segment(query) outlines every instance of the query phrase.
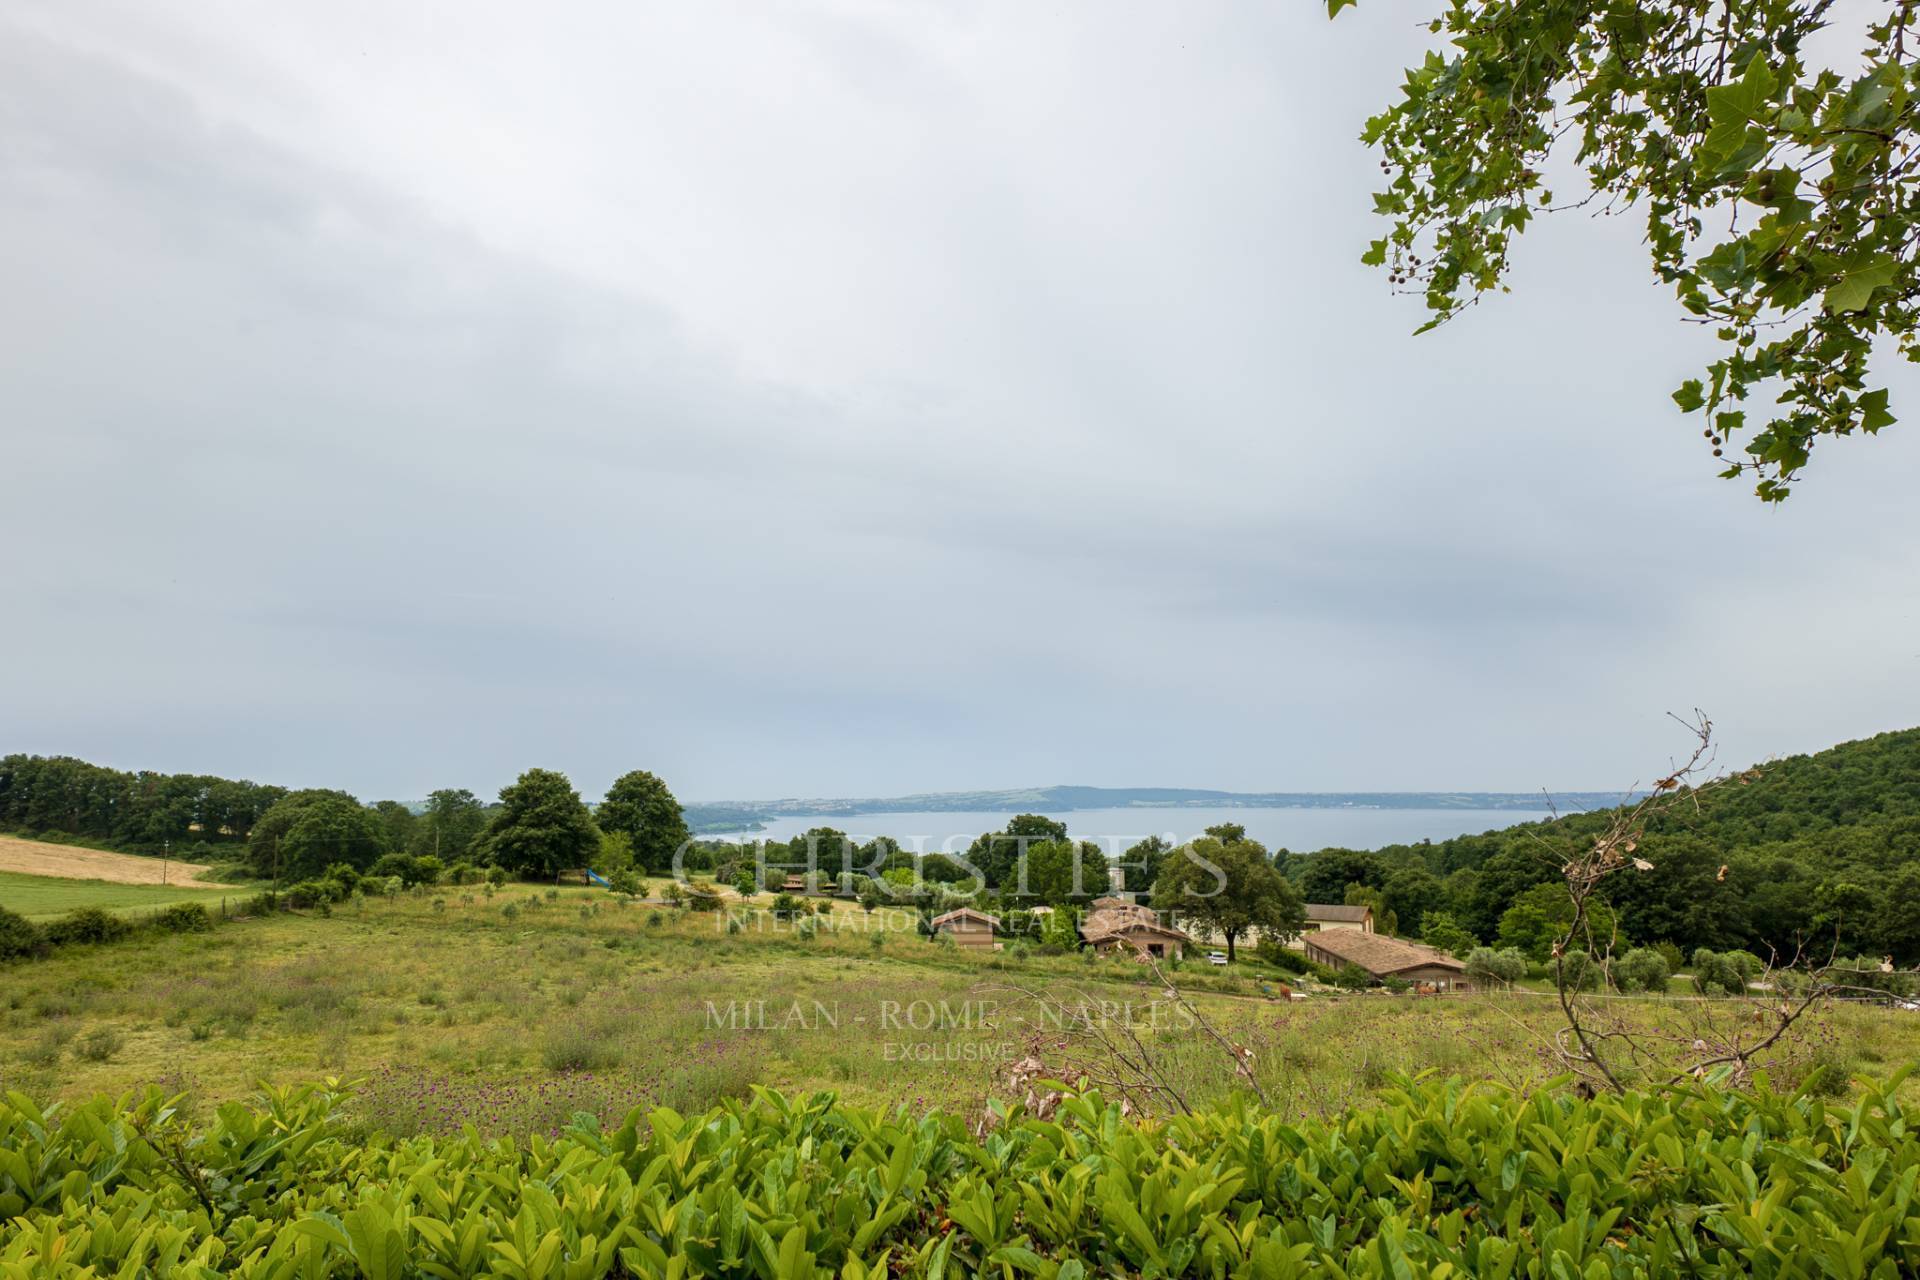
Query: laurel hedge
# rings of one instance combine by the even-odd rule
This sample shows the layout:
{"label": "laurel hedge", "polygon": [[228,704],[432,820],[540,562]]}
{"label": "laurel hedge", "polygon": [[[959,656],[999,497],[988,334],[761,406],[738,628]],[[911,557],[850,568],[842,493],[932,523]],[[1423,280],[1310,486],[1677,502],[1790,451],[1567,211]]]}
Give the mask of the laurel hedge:
{"label": "laurel hedge", "polygon": [[263,1280],[498,1276],[518,1280],[587,1280],[601,1276],[851,1277],[956,1276],[1465,1277],[1899,1277],[1920,1274],[1920,1137],[1893,1081],[1840,1106],[1809,1096],[1691,1086],[1669,1094],[1583,1099],[1555,1090],[1525,1096],[1462,1082],[1407,1082],[1382,1105],[1312,1121],[1236,1108],[1141,1124],[1095,1094],[1068,1098],[1047,1118],[1010,1107],[985,1127],[946,1114],[885,1113],[765,1092],[700,1115],[637,1111],[615,1130],[583,1123],[553,1139],[387,1139],[354,1123],[349,1096],[323,1086],[265,1092],[254,1105],[228,1104],[197,1126],[158,1093],[56,1109],[13,1093],[0,1108],[0,1277],[257,1277]]}

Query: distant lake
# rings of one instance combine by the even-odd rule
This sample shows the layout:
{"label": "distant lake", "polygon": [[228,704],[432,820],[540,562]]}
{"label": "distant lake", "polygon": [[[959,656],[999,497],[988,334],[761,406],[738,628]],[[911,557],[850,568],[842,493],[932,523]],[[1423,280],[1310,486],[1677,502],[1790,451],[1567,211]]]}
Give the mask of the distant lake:
{"label": "distant lake", "polygon": [[[1553,816],[1541,810],[1193,807],[1132,807],[1073,811],[1051,815],[1066,823],[1071,837],[1098,842],[1104,850],[1121,851],[1154,833],[1177,845],[1199,836],[1209,826],[1235,822],[1268,848],[1307,852],[1331,846],[1360,849],[1480,833]],[[817,816],[783,816],[768,820],[759,832],[702,833],[701,839],[785,841],[816,827],[833,827],[863,843],[879,834],[893,837],[911,852],[963,851],[982,832],[1003,830],[1015,813],[946,811]]]}

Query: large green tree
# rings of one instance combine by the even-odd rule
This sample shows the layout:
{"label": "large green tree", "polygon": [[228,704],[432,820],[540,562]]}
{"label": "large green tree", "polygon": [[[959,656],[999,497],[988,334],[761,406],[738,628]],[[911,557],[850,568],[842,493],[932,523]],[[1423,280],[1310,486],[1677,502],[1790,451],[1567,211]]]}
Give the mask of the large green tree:
{"label": "large green tree", "polygon": [[286,883],[316,876],[338,862],[364,871],[390,847],[385,828],[375,813],[343,793],[318,791],[295,793],[269,809],[256,828],[252,860],[257,871]]}
{"label": "large green tree", "polygon": [[691,837],[681,806],[660,777],[642,769],[621,775],[612,785],[593,817],[602,831],[624,833],[631,841],[635,864],[646,873],[661,874],[671,870],[674,856]]}
{"label": "large green tree", "polygon": [[[1551,958],[1552,950],[1566,934],[1574,919],[1574,905],[1564,882],[1547,882],[1537,885],[1521,895],[1500,917],[1497,938],[1500,947],[1519,949],[1535,962],[1544,963]],[[1625,944],[1618,940],[1616,915],[1606,903],[1596,898],[1587,902],[1587,935],[1574,939],[1571,950],[1601,954]]]}
{"label": "large green tree", "polygon": [[1034,843],[1027,847],[1002,892],[1019,906],[1046,905],[1061,907],[1076,903],[1084,903],[1109,892],[1108,861],[1096,846],[1088,842],[1064,840],[1048,840]]}
{"label": "large green tree", "polygon": [[1306,901],[1325,904],[1344,903],[1348,884],[1377,886],[1383,883],[1387,874],[1385,863],[1375,854],[1341,848],[1327,848],[1303,858],[1290,860],[1289,869]]}
{"label": "large green tree", "polygon": [[413,851],[418,856],[435,856],[450,864],[466,859],[487,822],[486,807],[471,791],[464,789],[441,789],[431,793],[415,827]]}
{"label": "large green tree", "polygon": [[561,871],[589,865],[598,849],[599,833],[586,806],[564,774],[534,767],[500,792],[500,805],[474,847],[477,854],[488,863],[523,877],[549,877]]}
{"label": "large green tree", "polygon": [[[288,793],[271,805],[253,826],[249,835],[248,858],[256,875],[285,882],[314,875],[336,860],[363,867],[370,865],[384,850],[384,833],[377,820],[350,795],[338,790],[307,789]],[[327,809],[327,816],[308,826],[303,841],[296,849],[291,832],[310,812],[318,808]],[[325,830],[335,831],[338,857],[326,857],[315,851]],[[340,815],[351,809],[365,816],[365,826],[355,826]],[[349,838],[356,847],[347,848]]]}
{"label": "large green tree", "polygon": [[[1729,477],[1752,476],[1763,500],[1782,500],[1820,438],[1875,432],[1892,421],[1886,388],[1868,385],[1873,348],[1920,359],[1915,330],[1920,300],[1920,134],[1916,133],[1920,64],[1913,56],[1915,0],[1841,7],[1825,0],[1448,0],[1429,26],[1437,45],[1406,75],[1401,96],[1368,123],[1362,138],[1381,149],[1387,184],[1374,201],[1391,228],[1364,253],[1401,290],[1421,294],[1435,326],[1505,282],[1514,242],[1539,213],[1566,206],[1639,213],[1655,275],[1672,288],[1688,317],[1715,329],[1722,355],[1673,394],[1683,411],[1701,413],[1707,446]],[[1557,196],[1550,185],[1572,162],[1585,188]],[[1334,15],[1357,0],[1327,0]],[[1773,400],[1750,414],[1747,404],[1762,396]]]}
{"label": "large green tree", "polygon": [[1129,847],[1120,857],[1119,864],[1124,868],[1125,886],[1129,892],[1150,893],[1164,859],[1174,848],[1163,836],[1151,835]]}
{"label": "large green tree", "polygon": [[1229,961],[1235,958],[1237,940],[1253,928],[1283,940],[1299,935],[1305,923],[1304,902],[1298,889],[1277,871],[1263,845],[1244,838],[1227,842],[1209,834],[1171,853],[1163,861],[1153,889],[1152,905],[1205,932],[1217,932],[1226,937]]}
{"label": "large green tree", "polygon": [[1009,883],[1021,855],[1031,845],[1041,842],[1067,840],[1066,823],[1040,815],[1020,814],[1011,819],[1003,832],[983,834],[975,839],[968,851],[967,861],[980,872],[987,886],[999,888]]}
{"label": "large green tree", "polygon": [[383,830],[384,848],[390,850],[408,850],[411,846],[418,830],[418,819],[408,806],[398,801],[383,800],[376,803],[371,807]]}
{"label": "large green tree", "polygon": [[1392,913],[1401,928],[1410,934],[1424,933],[1426,915],[1444,911],[1447,904],[1446,890],[1442,882],[1423,866],[1405,866],[1390,872],[1379,890],[1381,909]]}
{"label": "large green tree", "polygon": [[846,833],[838,829],[823,826],[812,828],[787,842],[786,863],[791,866],[816,869],[830,878],[845,869],[861,869],[860,848]]}
{"label": "large green tree", "polygon": [[1900,965],[1910,967],[1920,962],[1920,865],[1910,863],[1895,871],[1889,878],[1886,892],[1877,917],[1877,949],[1890,956]]}

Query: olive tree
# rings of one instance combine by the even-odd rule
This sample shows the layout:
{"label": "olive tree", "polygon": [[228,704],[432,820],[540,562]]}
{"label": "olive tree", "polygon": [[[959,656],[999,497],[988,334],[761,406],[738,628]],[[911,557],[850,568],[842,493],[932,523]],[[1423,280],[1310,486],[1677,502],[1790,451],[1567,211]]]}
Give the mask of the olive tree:
{"label": "olive tree", "polygon": [[1488,947],[1477,947],[1470,951],[1465,960],[1465,971],[1470,980],[1483,989],[1496,987],[1509,988],[1526,975],[1528,967],[1526,955],[1516,948],[1495,949]]}
{"label": "olive tree", "polygon": [[1643,991],[1651,993],[1663,993],[1667,991],[1671,973],[1667,960],[1658,949],[1642,947],[1628,950],[1614,966],[1614,976],[1616,983],[1622,991]]}

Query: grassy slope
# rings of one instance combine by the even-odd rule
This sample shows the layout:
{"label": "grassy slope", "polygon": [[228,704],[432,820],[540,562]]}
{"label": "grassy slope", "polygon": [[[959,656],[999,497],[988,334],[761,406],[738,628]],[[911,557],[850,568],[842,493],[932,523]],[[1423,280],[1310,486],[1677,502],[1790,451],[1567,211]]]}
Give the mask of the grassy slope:
{"label": "grassy slope", "polygon": [[[714,918],[613,906],[609,895],[573,889],[550,903],[539,892],[514,888],[493,899],[464,890],[345,906],[328,918],[282,916],[235,923],[202,936],[155,936],[6,969],[0,993],[0,1087],[72,1098],[159,1082],[208,1101],[244,1095],[260,1078],[284,1083],[331,1075],[368,1080],[363,1102],[376,1122],[401,1129],[467,1119],[498,1130],[550,1126],[577,1108],[613,1115],[642,1100],[695,1109],[759,1083],[791,1090],[832,1089],[859,1103],[968,1108],[1005,1086],[1005,1065],[978,1060],[980,1045],[1019,1057],[1037,1045],[1015,986],[1076,987],[1094,998],[1146,1008],[1156,994],[1131,964],[1064,958],[977,956],[892,933],[876,952],[868,935],[724,934]],[[1205,994],[1195,997],[1236,1041],[1248,1045],[1276,1109],[1326,1114],[1387,1089],[1392,1072],[1428,1070],[1523,1083],[1547,1072],[1539,1043],[1554,1024],[1553,1002],[1536,997],[1430,1000],[1376,996],[1285,1003]],[[1920,1016],[1840,1008],[1817,1025],[1811,1050],[1845,1066],[1880,1075],[1920,1056]],[[1219,1050],[1197,1031],[1142,1029],[1172,1078],[1197,1101],[1233,1087]],[[896,1002],[905,1020],[915,999],[961,1011],[969,1000],[996,1004],[999,1028],[887,1028],[883,1002]],[[705,1007],[764,999],[768,1029],[711,1028]],[[1778,1066],[1787,1078],[1806,1070],[1805,1051]],[[1057,1035],[1037,1041],[1050,1067],[1058,1061]],[[798,1001],[803,1024],[785,1025]]]}
{"label": "grassy slope", "polygon": [[97,907],[122,913],[161,907],[183,901],[199,901],[212,906],[223,896],[242,897],[245,891],[194,888],[189,886],[140,885],[38,876],[0,871],[0,905],[33,920],[48,920],[79,907]]}

